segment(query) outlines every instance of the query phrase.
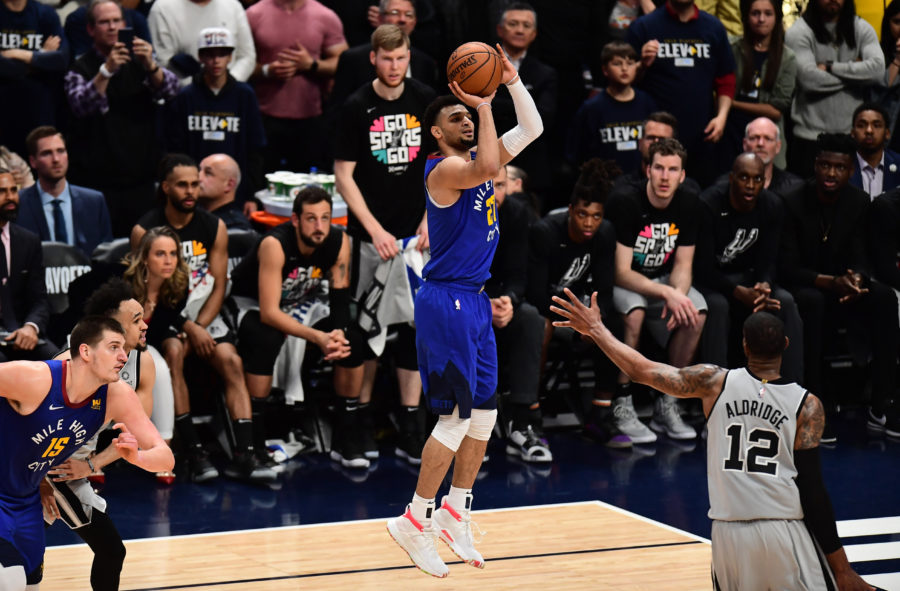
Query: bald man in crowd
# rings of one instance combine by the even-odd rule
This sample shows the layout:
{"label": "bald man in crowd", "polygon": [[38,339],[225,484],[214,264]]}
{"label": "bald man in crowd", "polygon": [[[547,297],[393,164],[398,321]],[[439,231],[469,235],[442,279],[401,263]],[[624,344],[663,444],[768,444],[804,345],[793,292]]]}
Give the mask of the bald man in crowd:
{"label": "bald man in crowd", "polygon": [[223,220],[228,230],[234,229],[251,230],[252,226],[235,200],[237,187],[241,184],[241,171],[236,161],[226,154],[213,154],[203,159],[200,164],[200,186],[199,201],[201,206]]}

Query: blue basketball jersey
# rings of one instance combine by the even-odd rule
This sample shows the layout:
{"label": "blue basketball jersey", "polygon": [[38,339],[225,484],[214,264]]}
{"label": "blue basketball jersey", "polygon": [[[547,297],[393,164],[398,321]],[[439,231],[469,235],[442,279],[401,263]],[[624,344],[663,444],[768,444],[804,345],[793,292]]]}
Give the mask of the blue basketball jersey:
{"label": "blue basketball jersey", "polygon": [[8,401],[0,399],[0,462],[0,500],[5,504],[32,500],[37,495],[40,482],[52,467],[63,462],[89,440],[104,423],[107,406],[107,385],[102,386],[91,396],[77,405],[69,402],[65,389],[66,361],[45,361],[51,370],[52,382],[50,390],[38,408],[29,415],[22,415],[16,412]]}
{"label": "blue basketball jersey", "polygon": [[[440,281],[479,289],[490,276],[490,268],[499,238],[498,207],[495,200],[492,179],[476,187],[464,190],[459,199],[452,205],[444,207],[435,204],[428,193],[427,184],[425,188],[431,257],[422,272],[426,281]],[[425,166],[425,179],[434,168],[445,157],[429,156]]]}

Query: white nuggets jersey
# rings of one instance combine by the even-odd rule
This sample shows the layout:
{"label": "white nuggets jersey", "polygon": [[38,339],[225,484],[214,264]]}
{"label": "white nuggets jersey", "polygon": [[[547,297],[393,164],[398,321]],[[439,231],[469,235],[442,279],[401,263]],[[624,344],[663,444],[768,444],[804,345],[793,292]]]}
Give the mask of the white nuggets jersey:
{"label": "white nuggets jersey", "polygon": [[707,421],[707,464],[710,507],[708,517],[715,520],[736,521],[767,519],[802,519],[803,513],[795,481],[796,471],[793,455],[798,416],[808,392],[796,383],[763,383],[744,368],[728,371],[722,393],[714,404]]}
{"label": "white nuggets jersey", "polygon": [[[138,386],[139,376],[140,352],[134,348],[129,354],[126,363],[120,371],[120,380],[128,385],[136,391]],[[112,420],[99,429],[97,433],[71,456],[74,459],[83,460],[96,451],[97,441],[100,434],[113,425]]]}

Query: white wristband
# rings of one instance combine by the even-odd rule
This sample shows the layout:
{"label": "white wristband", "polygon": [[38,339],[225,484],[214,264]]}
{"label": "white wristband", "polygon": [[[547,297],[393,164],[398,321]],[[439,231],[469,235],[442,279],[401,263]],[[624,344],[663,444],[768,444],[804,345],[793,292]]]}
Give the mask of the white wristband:
{"label": "white wristband", "polygon": [[270,64],[266,64],[262,65],[261,70],[262,75],[265,79],[269,77],[269,72]]}
{"label": "white wristband", "polygon": [[99,69],[99,72],[104,78],[109,79],[113,77],[114,73],[110,72],[106,66],[105,62],[103,65],[102,63]]}

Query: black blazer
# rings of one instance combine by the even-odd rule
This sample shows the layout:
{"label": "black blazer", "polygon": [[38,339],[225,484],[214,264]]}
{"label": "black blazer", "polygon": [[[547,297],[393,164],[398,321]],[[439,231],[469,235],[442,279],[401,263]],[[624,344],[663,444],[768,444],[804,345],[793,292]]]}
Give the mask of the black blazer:
{"label": "black blazer", "polygon": [[[10,253],[11,261],[9,276],[7,283],[14,309],[16,323],[19,328],[27,322],[31,322],[38,326],[40,335],[45,335],[47,330],[50,310],[46,291],[41,242],[39,236],[15,224],[10,224]],[[4,310],[2,314],[6,315],[8,311]]]}

